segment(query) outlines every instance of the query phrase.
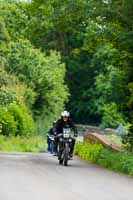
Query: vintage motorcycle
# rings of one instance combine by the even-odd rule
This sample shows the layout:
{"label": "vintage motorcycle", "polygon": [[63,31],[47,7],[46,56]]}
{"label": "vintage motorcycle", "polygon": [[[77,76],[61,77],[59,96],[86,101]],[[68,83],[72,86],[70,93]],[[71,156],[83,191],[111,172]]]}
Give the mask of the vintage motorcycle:
{"label": "vintage motorcycle", "polygon": [[64,127],[63,132],[62,134],[59,134],[59,139],[58,152],[58,156],[59,164],[64,164],[64,166],[67,166],[68,164],[68,160],[70,160],[70,151],[72,143],[71,130],[70,128],[65,128]]}

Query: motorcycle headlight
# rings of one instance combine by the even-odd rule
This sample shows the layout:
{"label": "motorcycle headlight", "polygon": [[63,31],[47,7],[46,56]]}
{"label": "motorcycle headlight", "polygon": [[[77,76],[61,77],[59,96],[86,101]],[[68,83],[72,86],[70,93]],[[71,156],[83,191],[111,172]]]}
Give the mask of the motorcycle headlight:
{"label": "motorcycle headlight", "polygon": [[60,141],[63,141],[62,137],[61,139],[60,137]]}
{"label": "motorcycle headlight", "polygon": [[72,142],[72,139],[69,139],[69,142]]}

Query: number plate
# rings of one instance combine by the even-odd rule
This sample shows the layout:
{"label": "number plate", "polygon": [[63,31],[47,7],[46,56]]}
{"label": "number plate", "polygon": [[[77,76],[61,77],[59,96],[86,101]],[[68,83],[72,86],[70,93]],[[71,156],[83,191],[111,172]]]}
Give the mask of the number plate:
{"label": "number plate", "polygon": [[69,138],[70,136],[70,128],[64,128],[63,131],[63,137],[65,138]]}
{"label": "number plate", "polygon": [[64,133],[63,136],[65,138],[69,138],[70,137],[69,133]]}

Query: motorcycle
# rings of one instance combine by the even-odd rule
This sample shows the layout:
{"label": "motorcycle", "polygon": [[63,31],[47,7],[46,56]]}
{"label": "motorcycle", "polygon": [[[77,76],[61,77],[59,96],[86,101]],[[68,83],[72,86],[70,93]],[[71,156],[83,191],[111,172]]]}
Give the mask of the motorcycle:
{"label": "motorcycle", "polygon": [[67,166],[68,164],[68,160],[70,160],[70,151],[72,143],[71,131],[70,128],[64,128],[63,131],[62,135],[61,133],[59,139],[59,143],[58,152],[59,152],[58,156],[59,164],[64,164],[64,166]]}

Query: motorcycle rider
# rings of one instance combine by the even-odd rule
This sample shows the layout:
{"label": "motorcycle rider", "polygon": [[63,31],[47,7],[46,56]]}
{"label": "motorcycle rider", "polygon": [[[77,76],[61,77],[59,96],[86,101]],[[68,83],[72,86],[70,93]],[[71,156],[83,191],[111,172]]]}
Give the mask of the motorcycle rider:
{"label": "motorcycle rider", "polygon": [[[77,129],[74,125],[71,119],[70,120],[70,115],[68,111],[64,110],[66,111],[64,111],[61,113],[61,117],[56,123],[55,128],[56,136],[58,137],[55,137],[55,151],[57,152],[59,142],[59,138],[58,135],[62,133],[63,133],[63,129],[66,128],[71,128],[74,132],[74,137],[77,137],[78,131],[77,133]],[[74,148],[75,144],[75,138],[72,137],[72,145],[70,151],[70,157],[74,156],[73,155]]]}
{"label": "motorcycle rider", "polygon": [[49,130],[47,136],[47,144],[48,146],[47,151],[50,152],[51,152],[51,147],[50,149],[51,145],[51,141],[52,142],[50,138],[50,136],[55,136],[55,127],[56,121],[54,121],[51,128]]}

